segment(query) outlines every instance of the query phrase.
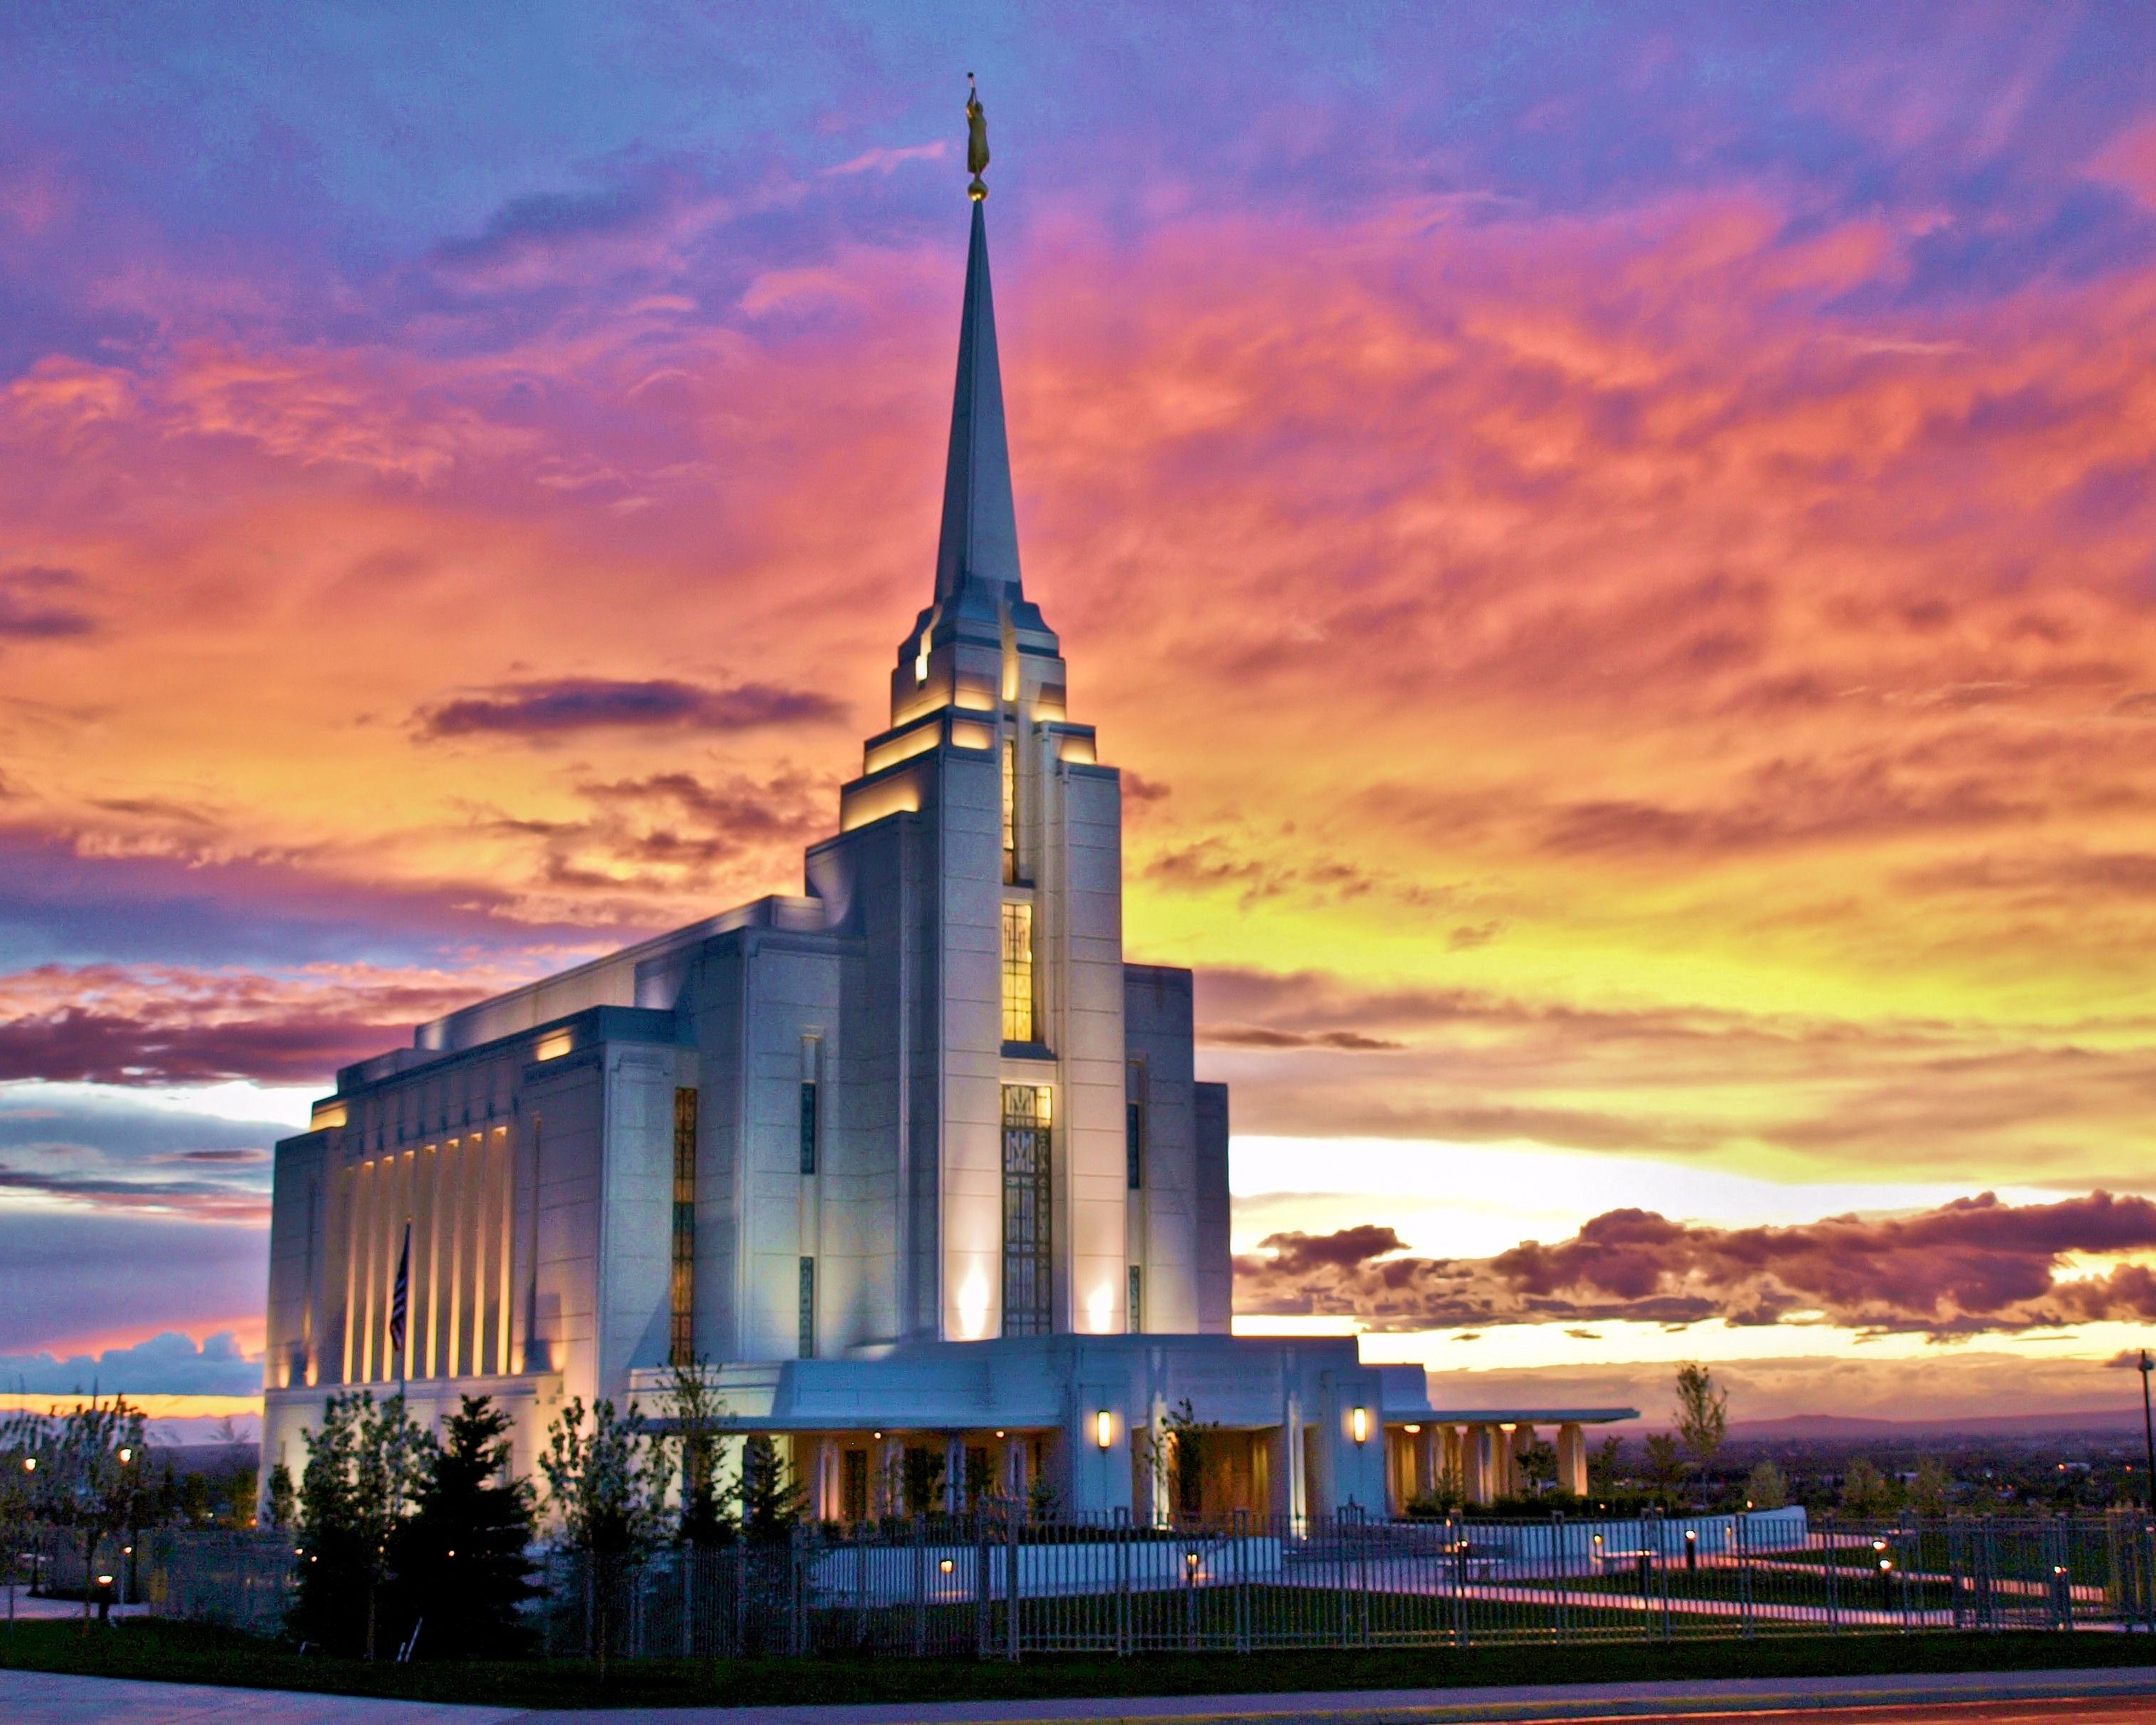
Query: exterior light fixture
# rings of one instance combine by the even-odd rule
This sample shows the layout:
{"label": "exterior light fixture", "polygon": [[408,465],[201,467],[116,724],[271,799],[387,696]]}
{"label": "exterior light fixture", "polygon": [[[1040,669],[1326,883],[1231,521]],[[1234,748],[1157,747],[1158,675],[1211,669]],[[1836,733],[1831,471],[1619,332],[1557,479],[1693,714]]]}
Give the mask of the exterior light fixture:
{"label": "exterior light fixture", "polygon": [[1367,1407],[1357,1406],[1351,1412],[1351,1430],[1353,1440],[1358,1445],[1366,1443],[1369,1432],[1369,1419]]}
{"label": "exterior light fixture", "polygon": [[23,1467],[26,1472],[35,1472],[38,1464],[38,1459],[34,1456],[26,1456],[23,1461]]}
{"label": "exterior light fixture", "polygon": [[110,1587],[115,1578],[110,1574],[100,1574],[96,1578],[96,1583],[100,1587]]}
{"label": "exterior light fixture", "polygon": [[131,1447],[124,1446],[118,1450],[118,1460],[124,1465],[131,1463],[133,1456],[133,1450]]}
{"label": "exterior light fixture", "polygon": [[1697,1536],[1697,1530],[1686,1529],[1684,1535],[1687,1543],[1696,1542]]}
{"label": "exterior light fixture", "polygon": [[1004,1430],[999,1429],[995,1433],[995,1436],[998,1439],[1004,1439],[1007,1434]]}
{"label": "exterior light fixture", "polygon": [[1104,1409],[1096,1411],[1095,1425],[1096,1445],[1104,1451],[1111,1446],[1113,1437],[1113,1424],[1111,1411]]}
{"label": "exterior light fixture", "polygon": [[938,1567],[941,1573],[947,1575],[953,1572],[954,1563],[952,1559],[947,1557],[940,1560]]}
{"label": "exterior light fixture", "polygon": [[1419,1435],[1422,1430],[1420,1424],[1409,1423],[1404,1425],[1403,1429],[1407,1433],[1410,1435]]}

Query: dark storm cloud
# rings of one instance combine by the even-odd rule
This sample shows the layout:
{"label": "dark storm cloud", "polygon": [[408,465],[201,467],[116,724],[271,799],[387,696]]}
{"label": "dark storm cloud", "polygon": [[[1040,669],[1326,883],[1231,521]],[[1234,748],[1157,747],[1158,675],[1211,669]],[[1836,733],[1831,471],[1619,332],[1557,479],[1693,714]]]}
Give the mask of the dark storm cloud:
{"label": "dark storm cloud", "polygon": [[1730,1229],[1677,1222],[1650,1211],[1622,1209],[1593,1218],[1573,1238],[1549,1245],[1529,1241],[1486,1260],[1432,1259],[1406,1255],[1392,1230],[1371,1224],[1322,1236],[1279,1233],[1236,1260],[1239,1308],[1264,1313],[1352,1313],[1383,1329],[1620,1320],[1686,1323],[1716,1317],[1733,1326],[1818,1320],[1850,1327],[1948,1336],[2108,1320],[2143,1322],[2156,1317],[2156,1275],[2130,1263],[2087,1278],[2066,1275],[2071,1259],[2156,1250],[2156,1203],[2100,1192],[2051,1204],[2010,1206],[1989,1193],[1913,1215],[1878,1218],[1845,1215],[1796,1226]]}
{"label": "dark storm cloud", "polygon": [[163,1022],[67,1009],[41,1018],[0,1024],[0,1081],[28,1079],[119,1085],[186,1083],[248,1078],[277,1084],[323,1084],[339,1068],[408,1038],[409,1022],[372,1022],[362,1016],[325,1017],[305,1014],[249,1021],[196,1024]]}
{"label": "dark storm cloud", "polygon": [[819,692],[753,683],[719,689],[664,679],[633,680],[572,678],[506,685],[443,702],[415,716],[421,734],[435,739],[483,734],[546,737],[600,729],[665,729],[693,727],[706,732],[731,732],[836,719],[844,715],[844,706]]}
{"label": "dark storm cloud", "polygon": [[90,634],[94,626],[92,618],[76,603],[84,583],[79,573],[70,569],[38,566],[20,566],[0,571],[0,639],[44,640]]}

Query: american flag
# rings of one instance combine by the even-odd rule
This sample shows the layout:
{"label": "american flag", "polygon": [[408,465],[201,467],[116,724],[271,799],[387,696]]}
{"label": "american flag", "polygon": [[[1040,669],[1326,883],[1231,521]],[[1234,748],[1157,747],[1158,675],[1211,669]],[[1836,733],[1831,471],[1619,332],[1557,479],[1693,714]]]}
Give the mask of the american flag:
{"label": "american flag", "polygon": [[391,1352],[401,1354],[404,1348],[407,1327],[409,1278],[409,1261],[412,1228],[408,1219],[403,1231],[402,1250],[393,1291],[389,1317],[389,1340]]}

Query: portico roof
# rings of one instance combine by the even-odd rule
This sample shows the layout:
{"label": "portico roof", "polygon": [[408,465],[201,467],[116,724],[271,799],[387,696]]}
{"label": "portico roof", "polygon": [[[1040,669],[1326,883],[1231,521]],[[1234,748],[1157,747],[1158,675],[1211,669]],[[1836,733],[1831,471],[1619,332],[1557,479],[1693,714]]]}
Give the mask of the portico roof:
{"label": "portico roof", "polygon": [[1596,1425],[1614,1423],[1640,1418],[1639,1409],[1627,1407],[1547,1407],[1502,1409],[1439,1409],[1403,1416],[1396,1420],[1388,1413],[1387,1424],[1419,1423],[1442,1425]]}

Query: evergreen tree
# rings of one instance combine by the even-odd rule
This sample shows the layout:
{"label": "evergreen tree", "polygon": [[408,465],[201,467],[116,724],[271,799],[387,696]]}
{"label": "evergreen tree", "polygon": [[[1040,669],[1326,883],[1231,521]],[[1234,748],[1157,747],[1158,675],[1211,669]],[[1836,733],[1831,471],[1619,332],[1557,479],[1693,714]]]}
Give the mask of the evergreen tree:
{"label": "evergreen tree", "polygon": [[413,1496],[412,1513],[393,1536],[391,1553],[393,1620],[417,1626],[418,1656],[441,1658],[503,1658],[525,1651],[530,1638],[520,1607],[538,1593],[526,1552],[533,1538],[533,1491],[529,1481],[509,1477],[511,1419],[486,1397],[465,1397],[445,1425],[443,1440],[430,1447]]}
{"label": "evergreen tree", "polygon": [[701,1356],[690,1363],[672,1365],[665,1393],[680,1450],[680,1509],[676,1536],[680,1543],[703,1549],[730,1543],[737,1530],[725,1513],[726,1492],[720,1478],[721,1422],[726,1406],[711,1384],[710,1369]]}
{"label": "evergreen tree", "polygon": [[270,1527],[281,1531],[292,1527],[296,1512],[296,1497],[295,1485],[288,1466],[280,1461],[273,1467],[270,1477],[267,1508]]}
{"label": "evergreen tree", "polygon": [[777,1544],[787,1542],[805,1514],[806,1496],[770,1438],[759,1434],[748,1439],[744,1446],[739,1493],[742,1536],[754,1544]]}
{"label": "evergreen tree", "polygon": [[381,1594],[388,1574],[389,1552],[422,1476],[432,1440],[407,1417],[401,1394],[375,1405],[370,1391],[330,1397],[321,1430],[305,1435],[310,1454],[298,1489],[298,1587],[287,1624],[294,1635],[336,1652],[374,1657],[382,1640]]}

